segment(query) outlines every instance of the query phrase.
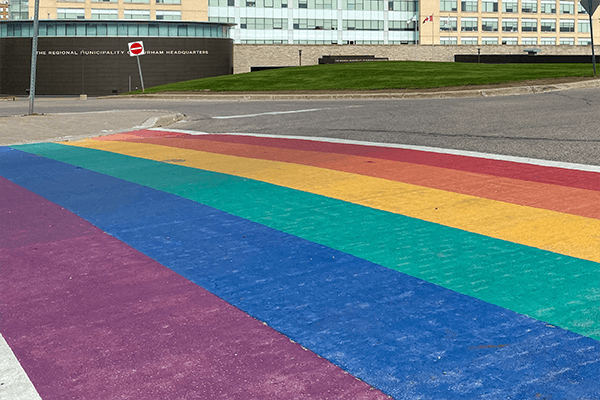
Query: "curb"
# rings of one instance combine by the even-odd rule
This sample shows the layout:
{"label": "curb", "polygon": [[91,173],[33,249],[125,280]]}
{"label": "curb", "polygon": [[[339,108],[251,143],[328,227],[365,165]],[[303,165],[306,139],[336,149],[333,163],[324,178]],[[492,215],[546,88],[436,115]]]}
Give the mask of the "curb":
{"label": "curb", "polygon": [[600,87],[600,78],[586,81],[551,85],[540,85],[491,89],[482,89],[436,92],[404,93],[379,93],[375,91],[371,93],[353,93],[345,94],[341,93],[307,94],[270,94],[266,93],[254,94],[211,94],[211,95],[196,93],[158,94],[140,94],[98,97],[98,99],[153,99],[176,100],[209,100],[216,101],[293,100],[339,100],[346,99],[350,100],[363,99],[389,99],[393,100],[404,99],[426,99],[449,98],[485,97],[508,96],[521,95],[578,89]]}
{"label": "curb", "polygon": [[179,113],[175,113],[177,114],[173,114],[156,117],[152,117],[148,119],[135,128],[140,128],[145,129],[162,127],[167,126],[184,119],[186,115]]}

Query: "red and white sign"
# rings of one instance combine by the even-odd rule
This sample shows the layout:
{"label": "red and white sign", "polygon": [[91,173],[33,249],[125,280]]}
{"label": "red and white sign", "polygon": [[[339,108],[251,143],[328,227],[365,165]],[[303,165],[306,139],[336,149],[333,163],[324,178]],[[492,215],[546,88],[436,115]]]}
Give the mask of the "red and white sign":
{"label": "red and white sign", "polygon": [[426,17],[423,22],[424,23],[429,22],[427,21],[433,22],[433,14],[431,15]]}
{"label": "red and white sign", "polygon": [[128,43],[130,56],[137,56],[144,55],[145,53],[143,44],[142,40],[138,42],[132,42]]}

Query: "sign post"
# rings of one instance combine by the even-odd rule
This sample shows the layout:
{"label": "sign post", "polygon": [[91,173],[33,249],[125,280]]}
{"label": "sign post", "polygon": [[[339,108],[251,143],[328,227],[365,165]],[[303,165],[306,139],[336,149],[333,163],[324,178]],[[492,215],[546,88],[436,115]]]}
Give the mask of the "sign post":
{"label": "sign post", "polygon": [[587,12],[589,16],[590,28],[591,41],[592,53],[593,68],[594,76],[596,75],[596,68],[595,51],[594,47],[593,28],[593,23],[592,16],[595,11],[600,3],[600,0],[580,0],[581,5]]}
{"label": "sign post", "polygon": [[134,57],[134,55],[137,59],[138,68],[140,76],[141,85],[142,87],[142,91],[145,92],[144,84],[139,56],[145,54],[143,43],[144,42],[140,41],[138,42],[132,42],[128,43],[129,51],[130,56]]}

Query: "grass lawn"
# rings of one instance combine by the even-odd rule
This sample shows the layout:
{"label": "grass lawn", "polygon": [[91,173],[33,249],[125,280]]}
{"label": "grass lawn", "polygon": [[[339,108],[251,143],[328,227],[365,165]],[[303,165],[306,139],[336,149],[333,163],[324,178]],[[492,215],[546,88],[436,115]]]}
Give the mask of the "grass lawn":
{"label": "grass lawn", "polygon": [[372,62],[295,67],[215,77],[162,85],[146,89],[146,93],[155,93],[167,91],[281,91],[311,90],[361,90],[437,88],[455,86],[492,84],[539,79],[569,77],[593,77],[592,65],[586,64],[485,64],[396,61],[394,62]]}

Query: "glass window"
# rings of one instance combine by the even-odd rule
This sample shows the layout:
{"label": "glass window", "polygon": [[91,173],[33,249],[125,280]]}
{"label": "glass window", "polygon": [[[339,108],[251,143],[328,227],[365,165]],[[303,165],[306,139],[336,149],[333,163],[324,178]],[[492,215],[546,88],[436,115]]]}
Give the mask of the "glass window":
{"label": "glass window", "polygon": [[440,44],[445,45],[457,45],[457,37],[440,37]]}
{"label": "glass window", "polygon": [[477,1],[468,0],[464,0],[462,1],[461,2],[461,11],[466,12],[477,12],[478,10],[478,5]]}
{"label": "glass window", "polygon": [[482,12],[498,12],[498,4],[497,0],[496,1],[482,0]]}
{"label": "glass window", "polygon": [[498,19],[496,18],[483,18],[482,21],[482,31],[485,32],[494,32],[498,31]]}
{"label": "glass window", "polygon": [[150,23],[148,26],[148,32],[149,36],[159,36],[159,25]]}
{"label": "glass window", "polygon": [[537,32],[537,20],[533,19],[522,19],[521,22],[521,31],[524,32]]}
{"label": "glass window", "polygon": [[590,32],[590,27],[589,20],[578,20],[578,32],[585,33]]}
{"label": "glass window", "polygon": [[85,19],[85,9],[60,8],[58,8],[57,11],[57,19]]}
{"label": "glass window", "polygon": [[384,22],[381,20],[342,20],[343,24],[342,29],[345,30],[351,30],[372,31],[382,31]]}
{"label": "glass window", "polygon": [[541,39],[541,45],[555,45],[556,43],[556,38],[550,38],[544,37],[542,38]]}
{"label": "glass window", "polygon": [[149,20],[150,18],[150,11],[148,10],[124,10],[124,19],[132,19],[145,20]]}
{"label": "glass window", "polygon": [[503,12],[510,13],[517,13],[518,11],[518,1],[510,0],[504,0],[506,1],[502,1],[502,8]]}
{"label": "glass window", "polygon": [[502,21],[502,31],[505,32],[518,32],[518,20],[516,19],[509,19],[503,18]]}
{"label": "glass window", "polygon": [[537,38],[525,38],[527,37],[523,38],[522,37],[521,41],[523,45],[537,45],[538,41]]}
{"label": "glass window", "polygon": [[68,37],[75,36],[76,34],[76,25],[74,24],[66,24],[66,36],[70,36]]}
{"label": "glass window", "polygon": [[575,30],[575,21],[573,20],[560,20],[560,32],[574,32]]}
{"label": "glass window", "polygon": [[97,35],[100,36],[107,36],[108,34],[108,29],[107,24],[96,24],[97,30]]}
{"label": "glass window", "polygon": [[87,35],[90,36],[97,36],[97,24],[92,23],[90,24],[86,24]]}
{"label": "glass window", "polygon": [[540,31],[543,32],[556,32],[556,20],[552,19],[542,19],[541,22],[540,27]]}
{"label": "glass window", "polygon": [[156,0],[156,4],[181,4],[181,0]]}
{"label": "glass window", "polygon": [[591,38],[579,38],[577,44],[581,46],[586,46],[591,45]]}
{"label": "glass window", "polygon": [[[354,10],[377,11],[382,11],[384,6],[384,1],[380,0],[342,0],[342,8],[348,10]],[[328,1],[332,9],[337,9],[337,2],[334,0],[322,0],[324,1]],[[313,0],[309,0],[309,7],[307,8],[314,8],[310,3]],[[395,7],[394,3],[391,7]],[[389,1],[388,4],[388,9],[389,7]]]}
{"label": "glass window", "polygon": [[412,11],[414,12],[418,10],[418,2],[416,1],[404,0],[389,0],[388,3],[388,10],[399,11]]}
{"label": "glass window", "polygon": [[515,36],[515,38],[504,38],[503,36],[502,40],[502,44],[505,45],[518,45],[518,40]]}
{"label": "glass window", "polygon": [[156,20],[181,20],[181,11],[173,11],[161,10],[157,10],[156,13]]}
{"label": "glass window", "polygon": [[455,17],[441,17],[440,20],[440,31],[457,31],[457,18]]}
{"label": "glass window", "polygon": [[461,37],[461,44],[464,45],[477,45],[478,43],[478,38],[476,37]]}
{"label": "glass window", "polygon": [[556,12],[556,2],[554,1],[550,1],[542,0],[540,10],[541,13],[546,13],[555,14]]}
{"label": "glass window", "polygon": [[455,0],[440,0],[440,11],[457,11],[457,1]]}
{"label": "glass window", "polygon": [[574,45],[574,38],[559,38],[559,44],[562,45]]}
{"label": "glass window", "polygon": [[461,19],[461,31],[464,32],[477,32],[478,30],[478,19],[476,18],[468,18],[464,17],[462,18]]}
{"label": "glass window", "polygon": [[[240,23],[240,29],[264,30],[283,29],[288,29],[288,20],[284,18],[280,19],[264,18],[241,18]],[[312,20],[313,24],[311,29],[317,29],[316,26],[317,20]],[[319,21],[323,26],[323,20],[319,20]],[[308,20],[304,20],[305,22]]]}
{"label": "glass window", "polygon": [[110,36],[117,36],[118,31],[117,30],[117,24],[115,23],[108,23],[107,26],[107,35]]}
{"label": "glass window", "polygon": [[482,45],[497,45],[498,43],[498,38],[496,37],[482,37]]}
{"label": "glass window", "polygon": [[149,4],[150,0],[123,0],[124,3],[140,3]]}
{"label": "glass window", "polygon": [[[92,0],[92,2],[99,2],[114,3],[118,3],[118,0]],[[74,0],[70,0],[68,1],[72,1]]]}
{"label": "glass window", "polygon": [[415,31],[416,29],[416,21],[389,21],[388,24],[388,30],[391,31]]}
{"label": "glass window", "polygon": [[92,9],[91,12],[91,19],[118,19],[118,10],[116,9]]}
{"label": "glass window", "polygon": [[578,14],[587,14],[587,12],[583,7],[580,2],[576,3],[578,4]]}
{"label": "glass window", "polygon": [[538,5],[536,1],[532,1],[522,0],[521,11],[524,13],[537,13],[538,11]]}
{"label": "glass window", "polygon": [[560,1],[560,13],[565,14],[574,14],[575,12],[575,3],[571,1]]}

